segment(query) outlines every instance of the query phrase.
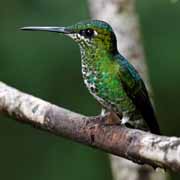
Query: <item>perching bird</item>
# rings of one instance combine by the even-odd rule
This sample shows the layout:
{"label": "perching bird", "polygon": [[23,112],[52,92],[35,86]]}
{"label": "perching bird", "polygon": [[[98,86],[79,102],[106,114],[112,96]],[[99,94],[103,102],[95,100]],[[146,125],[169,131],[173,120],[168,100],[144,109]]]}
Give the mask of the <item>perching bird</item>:
{"label": "perching bird", "polygon": [[82,73],[84,81],[89,91],[102,106],[105,110],[110,112],[114,114],[118,117],[122,124],[127,124],[134,128],[145,129],[147,130],[147,128],[153,133],[160,134],[160,131],[158,123],[144,83],[140,76],[136,70],[127,60],[127,59],[120,54],[117,49],[117,42],[116,37],[110,25],[105,22],[97,20],[91,20],[87,21],[83,21],[70,26],[64,27],[25,27],[21,28],[22,30],[45,31],[60,33],[62,33],[72,38],[79,45],[81,54],[82,68]]}

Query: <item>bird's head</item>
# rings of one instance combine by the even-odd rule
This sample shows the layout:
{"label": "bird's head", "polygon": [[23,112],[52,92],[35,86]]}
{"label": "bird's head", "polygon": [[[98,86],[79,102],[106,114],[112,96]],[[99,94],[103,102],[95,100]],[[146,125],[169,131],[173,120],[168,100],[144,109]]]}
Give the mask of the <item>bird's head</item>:
{"label": "bird's head", "polygon": [[117,52],[117,48],[116,39],[115,35],[110,25],[107,23],[103,21],[95,20],[88,20],[90,21],[85,21],[79,22],[73,25],[65,27],[54,27],[48,26],[44,27],[38,26],[25,27],[21,28],[22,30],[39,31],[46,31],[60,33],[64,34],[74,39],[83,50],[91,48],[100,48],[109,52],[113,53]]}

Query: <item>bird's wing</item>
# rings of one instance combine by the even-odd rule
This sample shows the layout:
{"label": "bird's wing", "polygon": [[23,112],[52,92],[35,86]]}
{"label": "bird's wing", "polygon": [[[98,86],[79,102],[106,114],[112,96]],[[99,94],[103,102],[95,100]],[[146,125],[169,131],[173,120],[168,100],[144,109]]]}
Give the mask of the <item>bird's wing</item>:
{"label": "bird's wing", "polygon": [[128,96],[136,106],[137,110],[139,110],[147,124],[150,129],[151,132],[156,134],[160,134],[160,131],[158,123],[156,119],[152,105],[149,98],[148,93],[145,86],[143,81],[136,70],[135,69],[126,59],[123,59],[120,64],[120,68],[119,75],[121,82]]}

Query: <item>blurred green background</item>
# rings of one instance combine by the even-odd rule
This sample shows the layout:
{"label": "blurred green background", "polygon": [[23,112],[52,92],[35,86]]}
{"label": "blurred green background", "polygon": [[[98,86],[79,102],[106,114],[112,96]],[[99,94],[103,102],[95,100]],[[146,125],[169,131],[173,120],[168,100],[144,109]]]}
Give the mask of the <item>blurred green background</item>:
{"label": "blurred green background", "polygon": [[[1,2],[0,11],[0,76],[2,81],[23,91],[34,95],[61,106],[83,114],[92,115],[99,113],[100,109],[96,102],[89,94],[84,85],[81,77],[80,64],[80,55],[78,47],[73,41],[66,37],[51,33],[29,32],[23,32],[18,30],[19,27],[30,25],[68,25],[81,20],[89,18],[87,2],[83,0],[48,0],[34,0],[28,1],[22,0],[6,1]],[[0,131],[0,179],[12,180],[69,180],[73,179],[100,180],[108,180],[112,179],[108,157],[105,153],[71,142],[71,141],[42,132],[27,125],[23,125],[11,119],[1,116]],[[140,19],[143,38],[151,82],[153,87],[160,126],[164,134],[180,136],[180,113],[179,109],[180,105],[180,39],[180,2],[175,3],[171,0],[137,0],[137,7]],[[179,179],[178,175],[174,173],[171,179]]]}

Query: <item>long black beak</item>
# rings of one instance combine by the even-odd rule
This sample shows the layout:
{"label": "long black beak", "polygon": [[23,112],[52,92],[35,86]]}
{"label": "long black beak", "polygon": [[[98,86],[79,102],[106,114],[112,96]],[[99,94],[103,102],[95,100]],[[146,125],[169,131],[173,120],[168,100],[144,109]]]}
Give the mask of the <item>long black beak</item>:
{"label": "long black beak", "polygon": [[73,31],[72,30],[65,27],[53,27],[49,26],[45,27],[46,26],[42,27],[44,26],[31,26],[27,27],[24,27],[20,28],[21,30],[34,31],[44,31],[53,32],[67,34],[73,33]]}

